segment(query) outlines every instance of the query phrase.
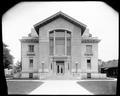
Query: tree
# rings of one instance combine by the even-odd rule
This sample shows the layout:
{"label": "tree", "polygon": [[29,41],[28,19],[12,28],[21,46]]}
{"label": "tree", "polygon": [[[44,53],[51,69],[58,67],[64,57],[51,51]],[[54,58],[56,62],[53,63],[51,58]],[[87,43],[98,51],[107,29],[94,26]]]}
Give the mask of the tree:
{"label": "tree", "polygon": [[16,73],[17,73],[21,72],[22,69],[21,62],[17,61],[13,68],[15,74]]}
{"label": "tree", "polygon": [[15,65],[13,67],[13,72],[14,78],[20,78],[21,76],[21,71],[22,69],[21,62],[17,61]]}
{"label": "tree", "polygon": [[4,68],[9,68],[10,65],[13,64],[13,57],[10,53],[10,50],[6,47],[9,47],[7,45],[3,43],[3,60]]}

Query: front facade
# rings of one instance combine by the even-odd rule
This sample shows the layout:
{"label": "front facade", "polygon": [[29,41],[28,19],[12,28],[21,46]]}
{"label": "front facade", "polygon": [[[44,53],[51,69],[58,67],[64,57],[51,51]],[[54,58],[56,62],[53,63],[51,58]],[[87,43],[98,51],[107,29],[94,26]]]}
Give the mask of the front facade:
{"label": "front facade", "polygon": [[92,37],[86,25],[78,21],[67,15],[62,12],[58,12],[50,17],[34,25],[34,28],[28,37],[23,37],[21,40],[21,50],[22,70],[22,77],[45,79],[73,79],[90,78],[94,78],[105,77],[105,75],[103,74],[98,73],[98,44],[100,40],[95,37]]}

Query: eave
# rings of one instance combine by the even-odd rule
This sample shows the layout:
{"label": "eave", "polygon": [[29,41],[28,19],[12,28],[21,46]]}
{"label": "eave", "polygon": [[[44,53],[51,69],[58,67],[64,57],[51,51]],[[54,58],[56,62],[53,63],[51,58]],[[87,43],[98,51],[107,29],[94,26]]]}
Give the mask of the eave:
{"label": "eave", "polygon": [[84,24],[71,17],[64,13],[60,11],[60,12],[57,13],[47,18],[42,21],[37,23],[37,24],[34,25],[34,27],[38,35],[39,35],[39,28],[47,24],[60,17],[68,21],[69,22],[70,22],[75,25],[81,28],[81,33],[82,31],[81,36],[83,34],[87,26],[87,25]]}

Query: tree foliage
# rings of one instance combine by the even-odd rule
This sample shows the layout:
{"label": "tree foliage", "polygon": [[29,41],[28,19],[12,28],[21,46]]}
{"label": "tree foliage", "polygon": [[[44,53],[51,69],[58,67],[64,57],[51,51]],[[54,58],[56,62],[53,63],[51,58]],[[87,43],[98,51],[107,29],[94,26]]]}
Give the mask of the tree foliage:
{"label": "tree foliage", "polygon": [[13,57],[10,53],[10,50],[6,47],[9,47],[7,45],[3,43],[3,60],[4,68],[9,68],[10,65],[13,64]]}
{"label": "tree foliage", "polygon": [[22,68],[21,64],[22,66],[21,62],[17,61],[16,63],[17,64],[13,66],[14,73],[16,73],[21,72]]}
{"label": "tree foliage", "polygon": [[104,67],[118,67],[118,60],[114,60],[116,59],[112,60],[109,60],[105,62],[103,61],[101,66]]}

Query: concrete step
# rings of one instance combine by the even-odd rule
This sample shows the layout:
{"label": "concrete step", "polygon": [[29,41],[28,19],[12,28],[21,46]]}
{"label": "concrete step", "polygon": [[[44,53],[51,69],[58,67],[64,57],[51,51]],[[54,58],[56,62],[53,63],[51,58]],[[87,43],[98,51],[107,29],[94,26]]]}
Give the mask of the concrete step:
{"label": "concrete step", "polygon": [[60,74],[56,74],[50,73],[49,74],[45,73],[44,74],[40,74],[40,79],[43,80],[69,80],[67,79],[72,80],[77,80],[81,79],[80,76],[80,74],[69,74],[71,73],[67,74],[63,74],[65,75]]}
{"label": "concrete step", "polygon": [[79,80],[81,78],[79,76],[75,76],[69,75],[70,76],[66,75],[61,76],[57,75],[48,75],[50,76],[46,76],[39,78],[45,80],[45,79],[50,80]]}

